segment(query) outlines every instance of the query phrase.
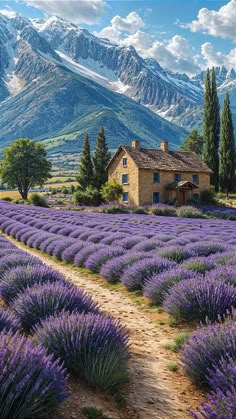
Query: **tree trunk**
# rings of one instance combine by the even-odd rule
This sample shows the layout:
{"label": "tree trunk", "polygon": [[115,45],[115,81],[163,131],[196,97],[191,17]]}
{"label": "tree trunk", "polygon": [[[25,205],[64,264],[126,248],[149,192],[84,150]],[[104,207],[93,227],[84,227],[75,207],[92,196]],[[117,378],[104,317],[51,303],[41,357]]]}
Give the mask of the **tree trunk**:
{"label": "tree trunk", "polygon": [[27,200],[28,194],[28,190],[25,190],[21,191],[23,190],[18,190],[23,200]]}

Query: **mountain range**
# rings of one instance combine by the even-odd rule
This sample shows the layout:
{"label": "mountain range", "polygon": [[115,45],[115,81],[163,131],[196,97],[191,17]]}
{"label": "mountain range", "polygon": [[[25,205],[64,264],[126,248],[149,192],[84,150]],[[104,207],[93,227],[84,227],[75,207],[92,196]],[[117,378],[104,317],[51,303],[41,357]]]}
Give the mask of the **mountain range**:
{"label": "mountain range", "polygon": [[[162,68],[155,59],[143,59],[132,46],[126,47],[116,45],[105,39],[101,39],[69,22],[55,16],[45,19],[28,19],[20,15],[10,18],[0,15],[0,151],[15,139],[23,136],[42,141],[52,155],[80,153],[85,132],[89,132],[93,149],[97,131],[101,125],[105,127],[110,150],[114,150],[120,143],[129,144],[132,138],[140,139],[145,147],[157,147],[160,139],[168,139],[173,148],[177,148],[186,136],[190,128],[201,127],[205,72],[191,78],[184,74],[173,73]],[[217,84],[221,102],[226,91],[230,92],[232,103],[236,103],[236,74],[234,69],[216,68]],[[236,120],[236,105],[232,109]]]}

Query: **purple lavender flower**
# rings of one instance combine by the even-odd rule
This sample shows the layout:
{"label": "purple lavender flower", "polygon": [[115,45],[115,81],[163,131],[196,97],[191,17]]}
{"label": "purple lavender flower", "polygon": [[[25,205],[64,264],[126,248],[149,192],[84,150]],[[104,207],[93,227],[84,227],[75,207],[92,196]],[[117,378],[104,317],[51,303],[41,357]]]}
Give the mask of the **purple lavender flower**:
{"label": "purple lavender flower", "polygon": [[204,243],[199,242],[187,245],[187,250],[188,250],[195,256],[208,256],[217,253],[222,252],[220,253],[225,252],[228,250],[228,246],[218,243],[213,243],[212,241],[210,242],[202,242]]}
{"label": "purple lavender flower", "polygon": [[71,262],[72,264],[77,253],[78,253],[84,248],[85,244],[85,242],[78,240],[74,243],[69,246],[62,252],[61,259],[66,262]]}
{"label": "purple lavender flower", "polygon": [[4,334],[3,331],[0,335],[0,368],[1,372],[0,379],[0,395],[1,419],[31,418],[46,417],[56,407],[68,397],[67,390],[67,377],[65,371],[53,357],[48,355],[45,349],[39,346],[35,346],[31,340],[18,335]]}
{"label": "purple lavender flower", "polygon": [[18,318],[9,310],[5,308],[1,308],[0,311],[0,332],[2,332],[2,331],[15,333],[20,330],[20,322]]}
{"label": "purple lavender flower", "polygon": [[132,250],[120,256],[119,256],[107,261],[102,267],[100,271],[101,276],[106,279],[109,283],[115,283],[119,281],[125,269],[137,261],[148,257],[148,253],[146,253],[136,252]]}
{"label": "purple lavender flower", "polygon": [[52,282],[50,283],[61,281],[66,283],[65,277],[57,271],[47,266],[42,264],[37,265],[19,266],[10,270],[5,272],[1,277],[0,288],[0,295],[3,300],[8,303],[12,302],[19,294],[23,292],[27,289],[46,282]]}
{"label": "purple lavender flower", "polygon": [[82,267],[83,267],[85,263],[89,256],[96,252],[104,247],[103,245],[95,244],[92,243],[88,244],[77,253],[74,259],[74,263],[79,266]]}
{"label": "purple lavender flower", "polygon": [[101,268],[107,261],[112,259],[118,256],[121,256],[125,251],[124,249],[117,246],[105,246],[96,252],[90,255],[84,264],[85,267],[93,272],[99,272]]}
{"label": "purple lavender flower", "polygon": [[39,259],[30,255],[25,252],[21,251],[17,251],[15,255],[12,251],[11,255],[7,255],[1,258],[0,259],[0,281],[3,274],[5,274],[6,271],[18,266],[23,266],[30,265],[28,266],[39,264],[41,263]]}
{"label": "purple lavender flower", "polygon": [[180,267],[178,267],[173,269],[166,271],[160,274],[155,274],[148,279],[144,284],[144,296],[151,300],[152,303],[156,305],[162,305],[163,302],[171,288],[182,280],[194,277],[197,275],[190,270],[186,270]]}
{"label": "purple lavender flower", "polygon": [[218,318],[222,318],[227,312],[231,312],[234,307],[236,307],[236,289],[222,281],[200,277],[198,278],[194,278],[183,280],[173,287],[172,287],[163,304],[166,311],[178,320],[191,321],[191,320],[204,321],[208,319],[212,321],[217,321]]}
{"label": "purple lavender flower", "polygon": [[58,316],[49,318],[35,329],[35,338],[40,343],[52,354],[63,362],[67,369],[74,375],[83,378],[92,386],[100,390],[113,390],[123,383],[127,381],[128,375],[128,369],[127,362],[129,358],[128,339],[128,333],[119,322],[110,317],[106,317],[98,314],[73,314],[63,313]]}
{"label": "purple lavender flower", "polygon": [[93,301],[83,290],[78,288],[72,284],[59,281],[60,282],[48,283],[30,288],[13,300],[10,305],[13,311],[19,318],[22,326],[25,331],[29,331],[38,323],[50,316],[58,314],[63,311],[71,312],[75,311],[80,313],[85,312],[85,313],[90,312],[98,313],[99,311],[98,306]]}
{"label": "purple lavender flower", "polygon": [[204,327],[201,328],[192,334],[184,343],[182,357],[181,357],[183,366],[186,373],[195,384],[202,385],[209,385],[208,378],[209,370],[215,366],[213,365],[218,365],[221,359],[225,357],[229,357],[235,360],[236,358],[236,325],[235,321],[228,321],[222,324],[215,324]]}
{"label": "purple lavender flower", "polygon": [[154,258],[147,258],[136,262],[127,268],[127,270],[122,274],[121,281],[126,288],[130,290],[138,290],[142,289],[144,282],[150,277],[154,274],[161,273],[162,271],[170,269],[175,267],[177,263],[172,262],[160,257]]}
{"label": "purple lavender flower", "polygon": [[194,255],[188,250],[185,248],[181,246],[177,245],[178,246],[169,246],[162,249],[158,252],[158,255],[162,257],[166,258],[169,260],[175,261],[176,263],[180,263],[186,259],[187,259]]}
{"label": "purple lavender flower", "polygon": [[214,261],[212,261],[210,257],[195,257],[187,260],[182,263],[181,267],[185,269],[190,270],[197,273],[202,274],[203,274],[211,270],[215,267]]}
{"label": "purple lavender flower", "polygon": [[207,278],[212,278],[214,279],[223,281],[228,283],[235,287],[236,287],[236,266],[226,266],[222,267],[218,267],[212,270],[207,274]]}
{"label": "purple lavender flower", "polygon": [[55,245],[52,253],[53,255],[53,256],[59,259],[61,259],[61,256],[64,250],[71,245],[76,243],[77,242],[73,239],[69,238],[65,238],[53,243],[55,243]]}

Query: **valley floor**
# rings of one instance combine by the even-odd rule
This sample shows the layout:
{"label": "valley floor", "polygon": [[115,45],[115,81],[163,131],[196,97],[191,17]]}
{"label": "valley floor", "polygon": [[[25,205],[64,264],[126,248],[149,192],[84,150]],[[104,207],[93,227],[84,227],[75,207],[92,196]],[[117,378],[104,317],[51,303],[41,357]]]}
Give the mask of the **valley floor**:
{"label": "valley floor", "polygon": [[173,328],[168,325],[168,316],[164,313],[158,314],[156,310],[148,306],[144,298],[130,294],[123,288],[109,285],[97,275],[92,275],[60,262],[38,251],[30,249],[9,237],[7,238],[12,241],[20,248],[39,257],[43,262],[64,274],[67,278],[80,287],[84,288],[104,310],[120,320],[129,329],[132,355],[131,364],[131,382],[121,390],[127,403],[123,408],[117,397],[106,396],[90,390],[83,383],[71,382],[72,396],[56,414],[54,419],[81,419],[80,409],[84,406],[96,406],[112,419],[120,418],[125,419],[184,419],[189,417],[188,410],[199,405],[203,397],[189,382],[179,368],[177,372],[173,372],[168,369],[168,363],[178,361],[177,355],[166,350],[163,345],[181,332],[181,328]]}

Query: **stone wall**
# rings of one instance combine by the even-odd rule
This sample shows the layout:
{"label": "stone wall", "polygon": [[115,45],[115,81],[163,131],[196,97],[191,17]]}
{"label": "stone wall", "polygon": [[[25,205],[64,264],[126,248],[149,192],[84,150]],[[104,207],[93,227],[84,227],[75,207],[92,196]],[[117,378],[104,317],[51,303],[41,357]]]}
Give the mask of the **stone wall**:
{"label": "stone wall", "polygon": [[[160,171],[160,183],[153,183],[153,174],[158,172],[157,170],[143,169],[138,169],[134,162],[125,151],[121,149],[117,156],[113,160],[109,167],[108,173],[109,179],[116,179],[118,183],[122,183],[122,174],[128,174],[128,184],[123,186],[124,192],[129,192],[129,200],[128,204],[133,205],[150,205],[153,201],[153,192],[160,192],[160,202],[164,203],[165,202],[174,200],[177,192],[165,190],[167,185],[175,181],[175,174],[180,173],[180,172],[168,171]],[[181,172],[181,181],[182,179],[193,183],[192,175],[199,174],[199,182],[198,189],[193,190],[193,193],[200,193],[210,188],[210,175],[206,173],[188,172]],[[123,168],[123,158],[127,158],[127,167]],[[191,192],[188,190],[186,198],[191,200]]]}
{"label": "stone wall", "polygon": [[[166,186],[171,183],[175,181],[175,174],[181,173],[181,180],[186,181],[193,182],[192,175],[198,174],[199,178],[199,182],[198,189],[194,189],[194,193],[201,193],[201,192],[209,189],[210,185],[210,176],[206,173],[188,172],[160,171],[160,183],[153,183],[153,174],[158,172],[156,171],[158,170],[140,169],[139,172],[139,205],[151,204],[153,197],[153,192],[160,192],[160,201],[164,203],[169,200],[173,200],[175,196],[175,191],[171,192],[171,191],[166,190]],[[187,199],[191,199],[190,193]]]}
{"label": "stone wall", "polygon": [[[128,174],[128,184],[123,186],[124,192],[129,192],[129,200],[128,204],[133,205],[138,205],[139,189],[139,177],[138,173],[139,171],[133,160],[129,156],[128,154],[121,150],[118,154],[113,160],[109,167],[108,174],[109,179],[115,179],[118,183],[122,184],[122,174]],[[127,168],[123,168],[123,158],[127,158]]]}

